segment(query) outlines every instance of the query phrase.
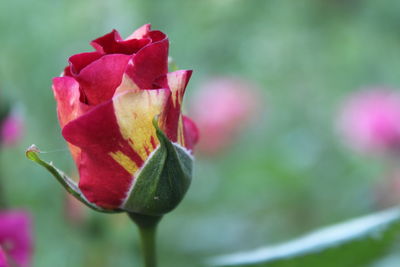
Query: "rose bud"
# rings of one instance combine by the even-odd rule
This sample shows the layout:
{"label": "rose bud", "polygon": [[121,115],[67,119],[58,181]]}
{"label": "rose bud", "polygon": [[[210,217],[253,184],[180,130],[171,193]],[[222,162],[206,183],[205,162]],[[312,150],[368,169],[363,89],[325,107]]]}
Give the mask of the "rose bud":
{"label": "rose bud", "polygon": [[31,218],[29,214],[23,211],[15,211],[0,211],[0,248],[2,248],[7,262],[8,262],[9,266],[15,266],[26,267],[31,266],[31,261],[33,248],[32,241],[32,227]]}
{"label": "rose bud", "polygon": [[198,126],[201,138],[198,149],[200,153],[207,155],[214,155],[222,151],[231,145],[237,136],[245,126],[247,121],[252,118],[259,105],[257,90],[256,86],[249,82],[238,78],[222,77],[217,77],[209,80],[200,86],[196,94],[193,99],[195,99],[191,106],[191,114]]}
{"label": "rose bud", "polygon": [[87,205],[99,211],[110,212],[124,211],[148,215],[161,215],[175,208],[182,199],[188,188],[192,175],[192,150],[197,138],[196,128],[190,119],[182,115],[181,108],[184,93],[192,72],[186,69],[168,73],[168,58],[169,40],[163,32],[150,30],[150,25],[144,25],[124,40],[115,30],[91,42],[96,51],[77,54],[69,58],[69,65],[60,77],[54,78],[53,87],[62,134],[68,143],[80,177],[78,185],[62,173],[40,159],[35,148],[27,150],[28,157],[50,170],[66,189]]}
{"label": "rose bud", "polygon": [[365,153],[378,152],[395,152],[399,149],[400,141],[400,94],[396,92],[380,88],[364,90],[351,94],[344,102],[340,108],[337,122],[338,130],[341,135],[349,146],[355,150]]}

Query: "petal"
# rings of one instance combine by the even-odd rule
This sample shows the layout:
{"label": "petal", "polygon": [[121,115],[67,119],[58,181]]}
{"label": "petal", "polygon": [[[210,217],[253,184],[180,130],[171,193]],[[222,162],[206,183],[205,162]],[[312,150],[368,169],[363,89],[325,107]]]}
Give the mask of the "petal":
{"label": "petal", "polygon": [[95,48],[97,52],[105,54],[115,54],[113,53],[132,55],[151,42],[150,38],[133,39],[123,40],[120,35],[115,29],[113,31],[91,42],[91,45]]}
{"label": "petal", "polygon": [[76,79],[79,83],[87,99],[89,105],[96,105],[111,99],[114,94],[115,90],[121,82],[123,74],[125,70],[130,57],[129,55],[115,54],[110,55],[106,55],[86,66],[76,77]]}
{"label": "petal", "polygon": [[156,42],[161,41],[167,38],[167,37],[163,32],[159,31],[152,31],[150,32],[149,32],[148,36],[151,38],[152,42]]}
{"label": "petal", "polygon": [[74,75],[71,73],[70,66],[69,64],[68,66],[66,66],[60,76],[68,76],[72,77]]}
{"label": "petal", "polygon": [[183,116],[183,124],[184,130],[185,146],[186,148],[192,151],[194,147],[198,142],[199,138],[199,131],[196,125],[193,120],[186,116]]}
{"label": "petal", "polygon": [[145,24],[132,33],[126,40],[135,39],[137,39],[146,38],[151,29],[151,24]]}
{"label": "petal", "polygon": [[142,49],[135,55],[133,56],[131,64],[129,64],[126,70],[126,73],[133,81],[138,87],[142,89],[146,89],[153,88],[153,84],[155,79],[167,73],[168,69],[168,52],[169,44],[168,39],[163,39],[165,40],[148,45]]}
{"label": "petal", "polygon": [[[80,99],[79,84],[75,79],[71,77],[57,77],[53,79],[53,84],[52,86],[55,99],[56,99],[57,105],[58,118],[62,129],[66,124],[80,116],[87,111],[88,111],[89,107],[84,104],[80,102],[79,97]],[[80,149],[72,145],[69,145],[72,155],[75,161],[78,159],[80,153]]]}
{"label": "petal", "polygon": [[69,58],[69,64],[70,62],[69,69],[69,73],[70,73],[75,76],[79,74],[81,70],[91,63],[103,56],[101,53],[95,52],[85,52],[87,53],[82,53],[74,55]]}
{"label": "petal", "polygon": [[151,31],[151,24],[146,24],[141,27],[137,29],[134,33],[129,36],[126,40],[135,39],[150,38],[153,43],[156,42],[161,41],[167,38],[167,37],[163,32],[159,31]]}
{"label": "petal", "polygon": [[153,117],[161,113],[169,96],[169,92],[166,88],[158,90],[144,90],[136,92],[127,92],[117,95],[111,100],[101,105],[66,125],[63,130],[63,135],[67,141],[81,148],[82,153],[79,165],[80,179],[79,186],[85,196],[91,202],[101,207],[108,208],[118,208],[126,197],[131,187],[136,172],[143,164],[151,152],[157,147],[158,143],[152,123]]}
{"label": "petal", "polygon": [[53,83],[52,87],[55,99],[57,103],[57,108],[59,121],[61,126],[62,127],[70,121],[75,119],[82,114],[85,110],[85,105],[79,102],[79,97],[80,99],[79,84],[74,78],[66,76],[67,77],[57,77],[53,79]]}
{"label": "petal", "polygon": [[171,92],[171,95],[168,101],[168,105],[166,106],[166,110],[164,111],[162,120],[163,124],[161,126],[163,130],[171,141],[177,142],[183,146],[185,146],[183,126],[181,111],[182,102],[186,87],[188,83],[192,73],[192,71],[188,70],[179,70],[181,71],[172,72],[161,78],[156,81],[157,84],[164,88],[169,88]]}

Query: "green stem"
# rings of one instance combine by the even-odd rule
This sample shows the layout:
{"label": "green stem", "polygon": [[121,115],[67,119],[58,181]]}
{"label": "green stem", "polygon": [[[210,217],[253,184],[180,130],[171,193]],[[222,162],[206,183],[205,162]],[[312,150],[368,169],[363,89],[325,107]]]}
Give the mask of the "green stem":
{"label": "green stem", "polygon": [[144,263],[144,267],[157,267],[156,246],[156,232],[157,226],[159,222],[162,217],[160,216],[150,216],[133,213],[128,213],[129,217],[135,222],[139,229],[143,257]]}

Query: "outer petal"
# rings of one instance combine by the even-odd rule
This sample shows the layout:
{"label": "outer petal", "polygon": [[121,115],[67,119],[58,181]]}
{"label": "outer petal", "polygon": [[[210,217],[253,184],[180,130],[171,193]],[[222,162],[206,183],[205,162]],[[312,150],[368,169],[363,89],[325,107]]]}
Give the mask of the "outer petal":
{"label": "outer petal", "polygon": [[110,55],[106,55],[86,66],[76,77],[76,79],[79,83],[87,99],[89,105],[97,105],[111,99],[114,94],[115,90],[121,82],[124,71],[131,56],[119,54],[114,54]]}
{"label": "outer petal", "polygon": [[195,123],[189,117],[185,116],[183,116],[183,124],[184,130],[185,146],[186,148],[192,151],[194,147],[198,142],[199,138],[199,131]]}
{"label": "outer petal", "polygon": [[148,36],[151,38],[152,42],[157,42],[167,38],[167,37],[163,32],[159,31],[153,31],[149,32]]}
{"label": "outer petal", "polygon": [[134,175],[143,164],[151,152],[157,147],[158,143],[152,123],[153,117],[161,113],[169,96],[169,91],[165,89],[154,90],[128,91],[118,95],[111,100],[95,108],[91,111],[66,125],[63,130],[63,135],[67,141],[81,148],[82,154],[79,164],[80,180],[79,187],[90,202],[105,208],[118,208],[127,196],[134,179]]}
{"label": "outer petal", "polygon": [[137,39],[146,38],[151,29],[151,24],[145,24],[133,32],[126,40],[135,39]]}
{"label": "outer petal", "polygon": [[166,74],[168,70],[168,55],[169,43],[167,38],[163,39],[165,40],[148,45],[139,51],[132,59],[126,70],[127,75],[138,87],[142,89],[146,89],[153,88],[153,84],[156,79],[161,76]]}
{"label": "outer petal", "polygon": [[145,46],[151,42],[151,38],[132,39],[122,40],[118,31],[114,30],[113,31],[91,42],[91,45],[95,48],[97,52],[107,54],[111,54],[115,53],[124,54],[130,55],[135,53]]}
{"label": "outer petal", "polygon": [[69,69],[69,73],[72,75],[78,75],[82,69],[91,63],[103,56],[101,53],[95,52],[85,52],[87,53],[82,53],[74,55],[69,58],[69,64],[70,62]]}
{"label": "outer petal", "polygon": [[168,87],[171,91],[171,95],[168,101],[168,104],[163,114],[162,123],[161,127],[166,134],[169,139],[174,142],[178,142],[180,145],[185,146],[185,142],[181,109],[184,93],[192,73],[192,71],[188,70],[179,70],[181,71],[172,72],[161,78],[156,82],[162,87]]}
{"label": "outer petal", "polygon": [[[62,129],[66,124],[80,116],[90,108],[88,106],[80,102],[80,98],[79,85],[75,79],[71,77],[57,77],[53,79],[53,84],[52,86],[54,95],[57,103],[57,107],[58,117],[60,125]],[[79,148],[69,144],[70,150],[75,161],[77,161],[79,157],[80,152]]]}
{"label": "outer petal", "polygon": [[80,95],[78,82],[74,78],[70,77],[57,77],[53,79],[53,83],[52,87],[55,99],[56,99],[57,105],[58,116],[61,128],[70,121],[75,119],[86,111],[87,107],[79,101]]}

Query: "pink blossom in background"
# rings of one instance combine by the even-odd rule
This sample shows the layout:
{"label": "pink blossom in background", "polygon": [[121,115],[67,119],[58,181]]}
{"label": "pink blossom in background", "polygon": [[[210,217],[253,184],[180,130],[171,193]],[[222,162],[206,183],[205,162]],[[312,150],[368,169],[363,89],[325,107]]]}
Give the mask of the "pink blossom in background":
{"label": "pink blossom in background", "polygon": [[14,113],[11,113],[8,117],[7,116],[3,122],[2,122],[0,136],[2,145],[9,146],[13,145],[19,141],[21,139],[23,131],[23,123],[22,118],[18,115]]}
{"label": "pink blossom in background", "polygon": [[32,246],[32,230],[31,219],[30,215],[26,212],[13,210],[14,211],[0,211],[0,244],[6,254],[9,261],[15,262],[16,265],[20,267],[27,267],[31,265],[31,260],[33,247]]}
{"label": "pink blossom in background", "polygon": [[398,148],[400,144],[400,93],[384,89],[378,88],[360,91],[352,94],[345,100],[340,110],[338,120],[338,129],[348,145],[354,149],[363,152],[387,152]]}
{"label": "pink blossom in background", "polygon": [[3,251],[2,247],[0,247],[0,267],[9,267],[8,263],[7,262],[7,257],[4,250]]}
{"label": "pink blossom in background", "polygon": [[245,127],[246,123],[254,114],[259,105],[259,99],[257,87],[247,81],[242,80],[235,78],[222,77],[212,79],[201,85],[198,89],[193,101],[192,106],[191,115],[196,123],[200,131],[199,152],[205,154],[214,154],[222,150],[231,145],[234,140],[236,135]]}

